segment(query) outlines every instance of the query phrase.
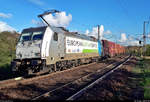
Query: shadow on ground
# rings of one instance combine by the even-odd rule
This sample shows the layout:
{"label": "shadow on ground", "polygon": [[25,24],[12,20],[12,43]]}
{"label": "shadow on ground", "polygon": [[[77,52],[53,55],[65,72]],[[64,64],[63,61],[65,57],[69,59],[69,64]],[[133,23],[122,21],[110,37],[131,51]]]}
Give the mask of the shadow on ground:
{"label": "shadow on ground", "polygon": [[13,78],[12,72],[9,64],[6,64],[0,67],[0,80],[4,80],[8,79]]}

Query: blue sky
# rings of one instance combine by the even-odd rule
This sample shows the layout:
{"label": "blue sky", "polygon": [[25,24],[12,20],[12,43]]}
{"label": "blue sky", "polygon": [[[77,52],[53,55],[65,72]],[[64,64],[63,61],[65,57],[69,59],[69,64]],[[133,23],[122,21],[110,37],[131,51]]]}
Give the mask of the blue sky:
{"label": "blue sky", "polygon": [[[73,31],[78,31],[84,33],[87,29],[92,32],[92,28],[95,27],[99,24],[104,26],[104,31],[108,31],[109,30],[117,39],[118,41],[120,38],[122,33],[125,33],[126,37],[127,40],[129,35],[130,36],[139,36],[136,34],[142,34],[143,32],[143,23],[144,21],[149,20],[150,12],[150,0],[1,0],[0,3],[0,12],[8,15],[9,13],[10,17],[0,17],[0,21],[4,22],[18,31],[21,32],[22,29],[30,27],[37,26],[31,21],[34,20],[38,21],[37,15],[43,13],[44,10],[52,9],[56,9],[61,11],[65,11],[67,15],[71,14],[72,16],[72,20],[68,26],[66,27],[69,29]],[[146,31],[150,33],[150,26],[146,24]]]}

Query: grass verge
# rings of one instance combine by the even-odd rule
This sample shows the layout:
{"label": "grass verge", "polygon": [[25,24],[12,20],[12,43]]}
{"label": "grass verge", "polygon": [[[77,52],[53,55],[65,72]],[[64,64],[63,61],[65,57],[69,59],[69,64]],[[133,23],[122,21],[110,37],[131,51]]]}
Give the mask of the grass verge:
{"label": "grass verge", "polygon": [[133,72],[139,75],[140,75],[140,76],[142,79],[143,80],[139,82],[142,87],[143,87],[144,91],[144,99],[150,99],[150,59],[148,59],[140,58],[139,62],[138,63],[134,69],[133,68]]}

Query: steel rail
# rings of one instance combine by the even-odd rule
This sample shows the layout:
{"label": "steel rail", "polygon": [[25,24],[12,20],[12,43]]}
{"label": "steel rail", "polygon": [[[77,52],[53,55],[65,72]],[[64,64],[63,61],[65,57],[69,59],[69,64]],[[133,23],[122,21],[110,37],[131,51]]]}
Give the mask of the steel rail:
{"label": "steel rail", "polygon": [[[77,67],[72,67],[74,68],[72,68],[65,70],[54,72],[47,74],[41,75],[27,76],[23,76],[15,77],[13,78],[0,81],[0,89],[5,88],[7,86],[9,86],[17,83],[21,83],[21,81],[29,80],[34,79],[38,78],[37,79],[40,77],[43,77],[44,78],[49,76],[52,75],[64,72],[64,71],[75,70],[73,69]],[[93,63],[82,65],[78,66],[78,67],[82,67],[94,64],[95,63],[97,62],[93,62]]]}
{"label": "steel rail", "polygon": [[[105,69],[112,67],[116,62],[111,64],[110,64],[105,67],[100,69],[95,72],[93,72],[84,76],[83,76],[68,83],[59,87],[45,93],[33,98],[32,100],[37,100],[44,96],[48,96],[49,94],[54,92],[67,86],[72,84],[74,82],[78,81],[87,77],[94,74],[95,73],[100,72]],[[106,72],[107,72],[107,71],[106,70]]]}
{"label": "steel rail", "polygon": [[130,55],[127,59],[118,65],[116,66],[111,70],[102,76],[98,79],[93,82],[79,91],[70,97],[65,100],[74,100],[81,96],[85,91],[93,86],[97,83],[98,83],[104,79],[106,77],[112,73],[119,68],[125,63],[130,60],[131,56]]}
{"label": "steel rail", "polygon": [[[29,80],[33,78],[40,77],[41,76],[42,77],[46,77],[50,75],[51,74],[51,75],[54,74],[60,73],[64,71],[65,71],[69,70],[67,71],[72,70],[75,68],[71,68],[66,70],[60,71],[59,71],[48,74],[44,75],[36,75],[31,77],[27,76],[20,76],[9,79],[3,80],[0,81],[0,89],[4,88],[4,87],[12,85],[17,82],[18,83],[19,83],[24,80]],[[95,62],[92,63],[83,65],[79,65],[82,67],[82,66],[86,66],[94,64]],[[6,84],[7,84],[7,85],[6,86]]]}

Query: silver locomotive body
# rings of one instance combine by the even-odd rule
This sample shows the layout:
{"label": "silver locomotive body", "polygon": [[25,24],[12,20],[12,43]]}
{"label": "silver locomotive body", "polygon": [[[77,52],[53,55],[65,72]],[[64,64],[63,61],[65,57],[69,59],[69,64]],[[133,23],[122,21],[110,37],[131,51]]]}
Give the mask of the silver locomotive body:
{"label": "silver locomotive body", "polygon": [[65,69],[82,64],[87,63],[89,63],[95,61],[99,58],[98,48],[98,44],[96,39],[80,34],[75,34],[77,33],[70,32],[61,27],[55,27],[43,26],[45,27],[31,28],[25,29],[23,30],[19,40],[16,47],[16,59],[14,59],[11,63],[11,65],[13,72],[26,73],[35,73],[43,71],[56,71]]}

